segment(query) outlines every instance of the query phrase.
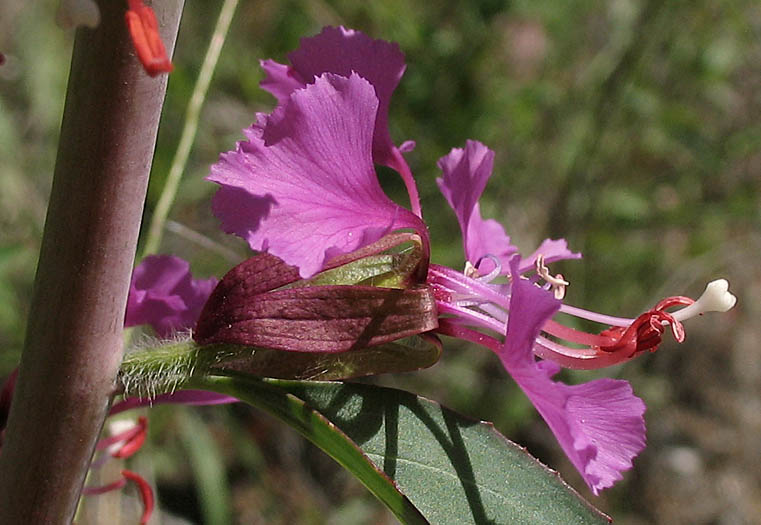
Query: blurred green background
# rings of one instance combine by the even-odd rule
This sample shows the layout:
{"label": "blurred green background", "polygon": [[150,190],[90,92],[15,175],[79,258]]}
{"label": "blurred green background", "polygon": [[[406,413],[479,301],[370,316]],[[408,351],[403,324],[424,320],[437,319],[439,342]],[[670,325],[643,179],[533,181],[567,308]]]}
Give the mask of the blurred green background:
{"label": "blurred green background", "polygon": [[[708,280],[728,277],[740,304],[729,314],[688,322],[686,343],[665,342],[658,352],[603,374],[628,379],[647,404],[648,447],[619,485],[597,498],[591,496],[548,430],[491,354],[447,340],[440,364],[420,373],[377,378],[373,381],[423,394],[468,415],[487,420],[564,476],[580,493],[624,524],[657,523],[728,524],[756,523],[761,513],[761,264],[761,68],[761,5],[757,0],[615,1],[484,0],[450,1],[244,0],[239,5],[201,116],[200,128],[161,249],[189,259],[196,276],[220,275],[248,254],[245,244],[220,232],[208,206],[215,186],[202,180],[219,153],[232,148],[257,111],[270,111],[275,99],[258,88],[260,58],[282,61],[301,36],[316,34],[323,25],[345,25],[400,44],[409,65],[391,104],[391,134],[395,141],[417,140],[417,149],[407,156],[420,188],[425,217],[431,229],[435,262],[462,267],[458,225],[435,186],[436,160],[469,138],[481,140],[497,152],[495,173],[482,200],[482,215],[503,221],[514,242],[528,253],[546,236],[564,237],[586,258],[554,267],[571,281],[567,303],[617,315],[634,316],[666,295],[699,295]],[[394,523],[393,517],[345,472],[292,431],[245,406],[192,409],[158,408],[150,411],[151,441],[130,468],[153,475],[163,512],[154,523]],[[0,4],[0,50],[8,59],[0,68],[0,378],[8,374],[18,361],[55,156],[73,35],[54,26],[55,1],[6,0]],[[221,1],[189,1],[182,21],[145,214],[150,218],[179,139],[185,111]],[[403,203],[403,185],[381,173],[388,191]],[[587,380],[600,373],[568,373],[568,382]]]}

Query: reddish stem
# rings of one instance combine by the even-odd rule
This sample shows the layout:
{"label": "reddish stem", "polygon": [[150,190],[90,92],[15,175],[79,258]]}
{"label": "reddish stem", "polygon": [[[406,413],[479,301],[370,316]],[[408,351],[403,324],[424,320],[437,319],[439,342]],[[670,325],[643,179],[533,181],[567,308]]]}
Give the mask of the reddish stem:
{"label": "reddish stem", "polygon": [[[124,3],[100,0],[101,20],[99,28],[77,30],[57,159],[24,348],[0,460],[0,523],[71,523],[81,489],[108,408],[122,354],[122,326],[133,259],[167,77],[149,78],[134,57],[132,44],[124,24]],[[166,0],[155,3],[166,43],[175,41],[183,0]]]}

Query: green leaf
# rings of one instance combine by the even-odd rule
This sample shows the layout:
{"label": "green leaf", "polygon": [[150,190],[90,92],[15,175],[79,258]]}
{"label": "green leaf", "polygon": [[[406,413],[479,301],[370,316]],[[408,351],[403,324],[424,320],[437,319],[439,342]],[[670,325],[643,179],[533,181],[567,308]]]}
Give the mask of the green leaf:
{"label": "green leaf", "polygon": [[323,450],[353,474],[377,497],[381,500],[402,523],[423,525],[429,523],[408,499],[395,487],[394,483],[377,468],[354,442],[322,414],[306,405],[304,401],[289,393],[284,389],[269,384],[263,380],[245,377],[198,377],[184,385],[188,388],[200,388],[233,395],[242,401],[267,412],[292,427]]}
{"label": "green leaf", "polygon": [[433,402],[406,392],[373,386],[336,383],[266,380],[244,377],[210,377],[196,379],[188,386],[204,388],[234,396],[273,415],[288,424],[325,451],[356,476],[404,523],[422,523],[409,507],[410,501],[430,523],[494,523],[601,524],[611,521],[585,501],[553,472],[497,432],[491,424],[470,420]]}

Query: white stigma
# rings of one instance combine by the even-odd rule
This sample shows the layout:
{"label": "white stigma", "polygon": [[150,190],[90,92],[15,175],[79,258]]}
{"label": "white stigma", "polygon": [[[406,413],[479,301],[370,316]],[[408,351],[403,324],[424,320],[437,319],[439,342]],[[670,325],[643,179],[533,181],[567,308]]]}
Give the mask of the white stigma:
{"label": "white stigma", "polygon": [[729,284],[727,280],[723,279],[719,279],[708,283],[704,292],[695,303],[673,313],[673,317],[680,322],[707,312],[725,312],[731,309],[736,303],[736,297],[729,290]]}
{"label": "white stigma", "polygon": [[463,273],[466,277],[473,278],[477,278],[479,275],[478,271],[474,265],[469,261],[466,261],[465,266]]}

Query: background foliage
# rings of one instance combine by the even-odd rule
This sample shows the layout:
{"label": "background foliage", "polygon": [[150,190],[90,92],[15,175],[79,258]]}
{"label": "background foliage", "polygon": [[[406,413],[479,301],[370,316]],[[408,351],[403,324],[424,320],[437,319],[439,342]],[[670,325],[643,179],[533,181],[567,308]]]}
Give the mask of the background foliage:
{"label": "background foliage", "polygon": [[[285,61],[285,54],[326,24],[342,24],[400,44],[409,66],[391,105],[391,135],[397,141],[416,139],[418,148],[408,157],[420,188],[425,217],[431,227],[435,261],[459,267],[463,263],[455,219],[435,187],[436,160],[469,137],[481,140],[497,151],[496,169],[481,207],[484,215],[502,220],[518,246],[529,252],[544,236],[565,236],[586,258],[559,268],[570,281],[569,303],[631,317],[668,294],[699,295],[706,280],[728,276],[740,303],[731,314],[690,322],[685,344],[665,343],[656,354],[604,373],[630,380],[648,404],[649,445],[623,483],[592,501],[624,523],[752,523],[761,512],[761,384],[760,317],[761,190],[761,6],[756,0],[680,1],[631,0],[558,2],[549,0],[412,1],[356,2],[344,0],[261,0],[240,3],[202,113],[199,131],[161,251],[189,258],[196,275],[221,275],[248,252],[243,244],[220,233],[207,203],[215,187],[202,180],[219,153],[231,148],[258,111],[270,111],[275,101],[258,87],[262,57]],[[133,468],[153,471],[164,511],[194,523],[391,523],[393,519],[360,485],[288,429],[244,406],[186,410],[160,408],[151,411],[151,445]],[[18,361],[54,160],[73,35],[54,26],[55,1],[0,3],[0,49],[8,58],[0,70],[0,378]],[[435,368],[420,373],[378,378],[373,381],[418,392],[471,416],[493,421],[504,434],[556,469],[583,494],[592,498],[550,434],[492,355],[445,340],[445,355]],[[183,116],[221,2],[188,0],[175,55],[146,212],[150,217],[179,138]],[[389,191],[401,200],[404,190],[395,177],[383,177]],[[591,374],[567,374],[570,382],[590,378]]]}

